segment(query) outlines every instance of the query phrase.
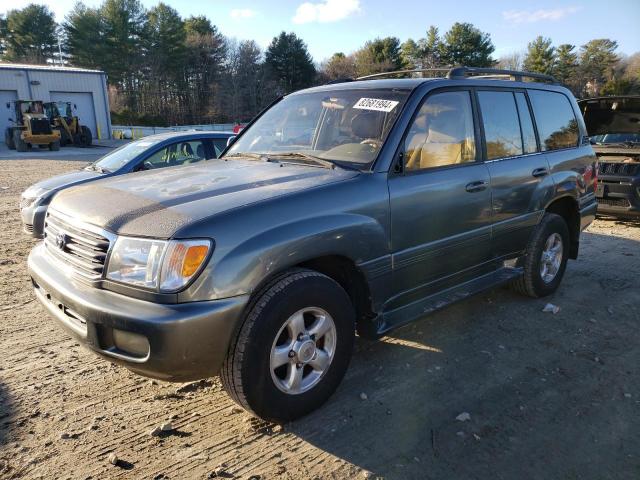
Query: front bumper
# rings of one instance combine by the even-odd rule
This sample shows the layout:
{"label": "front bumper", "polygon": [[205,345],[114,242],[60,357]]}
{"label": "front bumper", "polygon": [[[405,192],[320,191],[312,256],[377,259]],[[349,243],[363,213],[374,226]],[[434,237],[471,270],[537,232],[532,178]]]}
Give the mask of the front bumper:
{"label": "front bumper", "polygon": [[627,176],[600,176],[597,195],[598,205],[598,213],[602,213],[610,215],[627,216],[640,216],[640,177],[635,178]]}
{"label": "front bumper", "polygon": [[[35,293],[50,315],[60,322],[68,332],[97,353],[142,375],[169,381],[189,381],[216,375],[224,360],[235,328],[248,301],[248,296],[241,296],[218,300],[177,304],[162,304],[139,300],[109,291],[95,288],[69,277],[50,262],[41,242],[31,251],[28,261],[28,269],[33,282]],[[115,345],[114,335],[120,332],[136,334],[136,338],[143,337],[149,342],[146,355],[135,355],[120,348]]]}
{"label": "front bumper", "polygon": [[47,209],[47,205],[33,206],[34,205],[20,209],[24,232],[35,238],[43,238],[45,218]]}

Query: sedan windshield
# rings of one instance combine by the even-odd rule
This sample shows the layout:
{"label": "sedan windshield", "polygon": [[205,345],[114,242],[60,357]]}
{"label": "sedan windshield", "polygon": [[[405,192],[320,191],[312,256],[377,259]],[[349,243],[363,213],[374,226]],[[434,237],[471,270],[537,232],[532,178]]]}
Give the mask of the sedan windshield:
{"label": "sedan windshield", "polygon": [[316,159],[363,170],[373,162],[400,112],[410,92],[404,89],[352,89],[294,94],[285,98],[271,108],[243,133],[227,152],[226,157],[264,158],[275,161],[291,161]]}
{"label": "sedan windshield", "polygon": [[640,133],[607,133],[609,134],[598,135],[591,137],[592,141],[598,144],[608,144],[631,143],[635,144],[640,142]]}
{"label": "sedan windshield", "polygon": [[129,143],[117,149],[103,157],[87,167],[87,169],[105,172],[113,172],[120,169],[140,154],[149,149],[161,141],[162,140],[141,139]]}

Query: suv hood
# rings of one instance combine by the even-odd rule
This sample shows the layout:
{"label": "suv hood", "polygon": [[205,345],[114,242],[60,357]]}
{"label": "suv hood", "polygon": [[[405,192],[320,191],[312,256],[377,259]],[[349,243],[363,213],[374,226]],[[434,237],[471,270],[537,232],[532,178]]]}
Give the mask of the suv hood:
{"label": "suv hood", "polygon": [[236,159],[228,161],[212,160],[192,165],[155,170],[101,180],[63,190],[54,199],[50,207],[80,221],[92,224],[118,234],[162,238],[169,238],[180,228],[195,221],[223,212],[278,196],[352,178],[358,175],[357,171]]}
{"label": "suv hood", "polygon": [[620,96],[616,97],[606,97],[587,99],[578,102],[581,111],[583,115],[587,130],[589,136],[608,134],[617,134],[640,133],[640,96]]}

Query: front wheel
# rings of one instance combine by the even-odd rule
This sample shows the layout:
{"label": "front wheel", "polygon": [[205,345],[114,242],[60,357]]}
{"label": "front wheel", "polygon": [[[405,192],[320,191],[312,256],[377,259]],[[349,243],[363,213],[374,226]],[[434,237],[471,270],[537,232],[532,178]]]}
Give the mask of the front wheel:
{"label": "front wheel", "polygon": [[339,284],[325,275],[309,270],[295,270],[281,276],[266,286],[251,305],[246,319],[234,338],[221,373],[223,387],[239,405],[266,420],[280,422],[293,420],[315,410],[329,398],[341,381],[348,367],[353,347],[355,324],[355,313],[349,297]]}
{"label": "front wheel", "polygon": [[524,275],[512,283],[513,288],[520,293],[536,298],[549,295],[556,291],[561,281],[565,271],[568,258],[569,246],[569,230],[564,218],[556,214],[546,213],[537,227],[529,242],[524,262]]}

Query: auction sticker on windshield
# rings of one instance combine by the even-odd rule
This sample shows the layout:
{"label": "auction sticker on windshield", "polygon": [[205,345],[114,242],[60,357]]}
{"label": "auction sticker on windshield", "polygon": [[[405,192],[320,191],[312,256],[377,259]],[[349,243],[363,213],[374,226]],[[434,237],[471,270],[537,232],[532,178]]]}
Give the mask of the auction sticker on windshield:
{"label": "auction sticker on windshield", "polygon": [[390,100],[370,98],[360,98],[356,103],[353,108],[358,109],[371,110],[385,112],[390,112],[396,107],[399,102]]}

